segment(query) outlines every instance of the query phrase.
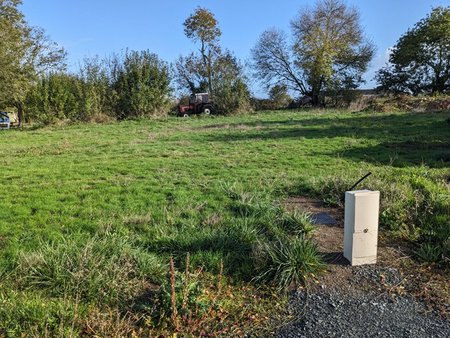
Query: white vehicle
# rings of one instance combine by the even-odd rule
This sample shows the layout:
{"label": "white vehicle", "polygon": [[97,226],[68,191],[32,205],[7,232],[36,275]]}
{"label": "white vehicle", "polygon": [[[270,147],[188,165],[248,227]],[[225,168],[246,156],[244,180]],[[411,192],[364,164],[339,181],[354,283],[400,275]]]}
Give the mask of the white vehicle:
{"label": "white vehicle", "polygon": [[9,113],[4,112],[0,112],[0,129],[9,129],[11,126],[11,120],[8,114]]}

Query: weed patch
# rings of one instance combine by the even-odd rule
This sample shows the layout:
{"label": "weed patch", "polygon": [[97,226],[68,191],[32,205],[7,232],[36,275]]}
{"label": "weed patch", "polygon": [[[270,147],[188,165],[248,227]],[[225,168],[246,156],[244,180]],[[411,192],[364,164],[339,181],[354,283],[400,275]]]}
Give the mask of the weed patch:
{"label": "weed patch", "polygon": [[20,254],[12,276],[21,289],[42,290],[51,297],[68,297],[98,304],[115,305],[127,302],[148,282],[160,283],[165,273],[165,268],[158,257],[135,247],[130,239],[113,234],[107,234],[102,237],[96,236],[83,244],[71,239],[64,239],[56,243],[42,243],[37,250]]}

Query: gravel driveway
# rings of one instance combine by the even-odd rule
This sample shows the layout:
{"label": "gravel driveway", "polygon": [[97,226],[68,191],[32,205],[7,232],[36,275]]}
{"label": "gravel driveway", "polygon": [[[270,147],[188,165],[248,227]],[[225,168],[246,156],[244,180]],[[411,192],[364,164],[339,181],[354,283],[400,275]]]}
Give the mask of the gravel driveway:
{"label": "gravel driveway", "polygon": [[399,297],[393,298],[385,296],[381,297],[374,294],[359,294],[355,296],[333,292],[323,292],[319,293],[312,293],[307,296],[303,293],[296,293],[292,298],[292,305],[298,313],[296,321],[283,328],[278,332],[277,337],[388,337],[398,338],[403,337],[450,337],[450,322],[443,319],[434,314],[425,312],[425,308],[414,299],[407,297]]}

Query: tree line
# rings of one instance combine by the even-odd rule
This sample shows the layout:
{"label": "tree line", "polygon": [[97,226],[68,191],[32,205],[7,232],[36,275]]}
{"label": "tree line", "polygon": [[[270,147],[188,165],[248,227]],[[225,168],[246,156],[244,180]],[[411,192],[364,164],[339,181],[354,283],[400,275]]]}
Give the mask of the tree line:
{"label": "tree line", "polygon": [[[363,82],[363,76],[375,54],[376,47],[364,34],[358,10],[340,0],[318,0],[314,7],[302,9],[291,21],[290,35],[278,29],[270,29],[263,32],[252,49],[250,67],[246,67],[230,50],[222,47],[220,39],[222,33],[217,20],[210,10],[198,7],[183,23],[185,35],[193,42],[196,50],[179,58],[170,64],[149,51],[126,51],[103,59],[95,58],[83,60],[77,72],[67,72],[65,50],[50,40],[42,29],[29,26],[20,10],[21,0],[0,0],[0,109],[15,108],[21,121],[34,121],[49,123],[62,119],[86,121],[109,118],[119,119],[166,114],[176,105],[175,91],[182,96],[200,92],[209,92],[215,103],[216,113],[226,114],[258,108],[263,101],[252,97],[249,83],[252,78],[258,80],[267,91],[269,107],[276,108],[305,103],[314,106],[347,105],[353,98],[356,90]],[[377,72],[376,78],[380,90],[391,93],[406,93],[411,95],[445,93],[450,89],[450,7],[438,7],[401,36],[391,53],[389,63]],[[291,93],[298,99],[292,100]]]}

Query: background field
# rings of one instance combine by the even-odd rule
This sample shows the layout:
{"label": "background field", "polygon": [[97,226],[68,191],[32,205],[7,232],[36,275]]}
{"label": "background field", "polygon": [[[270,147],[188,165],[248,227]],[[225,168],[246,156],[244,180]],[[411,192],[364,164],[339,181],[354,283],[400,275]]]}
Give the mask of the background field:
{"label": "background field", "polygon": [[[450,154],[450,113],[355,113],[314,110],[258,113],[252,116],[150,119],[98,125],[87,124],[0,133],[1,176],[0,209],[0,231],[1,317],[4,331],[14,335],[27,329],[84,333],[86,320],[105,305],[138,313],[143,308],[129,310],[127,303],[136,293],[160,285],[165,278],[169,256],[174,255],[176,268],[183,269],[186,252],[190,252],[190,266],[212,275],[223,274],[231,286],[249,282],[257,275],[253,255],[255,243],[262,238],[269,240],[281,230],[271,228],[262,233],[260,228],[269,226],[247,209],[263,203],[277,204],[289,195],[317,196],[332,205],[342,206],[342,193],[369,170],[374,174],[360,187],[380,189],[382,196],[381,220],[383,231],[413,243],[419,258],[439,260],[448,253]],[[63,272],[74,264],[83,267],[68,275]],[[71,311],[77,313],[75,323]],[[98,275],[87,272],[97,269]],[[69,311],[74,302],[78,307]],[[139,326],[151,325],[144,321]]]}

